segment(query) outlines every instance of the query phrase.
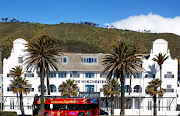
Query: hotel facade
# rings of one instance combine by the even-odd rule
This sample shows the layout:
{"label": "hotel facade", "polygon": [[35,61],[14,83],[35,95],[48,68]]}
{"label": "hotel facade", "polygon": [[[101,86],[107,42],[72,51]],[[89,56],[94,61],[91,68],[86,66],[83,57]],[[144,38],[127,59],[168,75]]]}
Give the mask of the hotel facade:
{"label": "hotel facade", "polygon": [[[125,77],[125,115],[153,115],[153,101],[152,96],[150,96],[145,93],[145,89],[150,81],[156,78],[160,78],[160,72],[158,64],[152,60],[159,53],[165,54],[169,57],[162,66],[162,86],[166,91],[163,96],[160,100],[161,105],[160,111],[156,110],[158,115],[176,115],[180,112],[176,110],[178,109],[180,105],[179,95],[178,72],[178,63],[177,59],[172,59],[170,55],[170,51],[168,48],[168,42],[163,39],[158,39],[153,42],[152,48],[149,54],[139,54],[136,56],[142,59],[143,63],[141,64],[145,71],[132,78],[132,83],[130,87],[130,79]],[[59,91],[60,87],[59,87],[62,83],[69,79],[75,80],[78,86],[77,93],[78,91],[78,97],[82,97],[84,95],[87,97],[96,97],[100,98],[100,108],[106,111],[110,114],[110,100],[103,95],[102,88],[107,82],[106,78],[107,74],[103,74],[100,78],[101,71],[105,68],[101,63],[104,56],[109,54],[101,54],[103,53],[95,54],[73,53],[62,53],[64,54],[58,57],[60,64],[57,71],[51,71],[49,81],[51,95],[56,96],[61,96],[61,93]],[[28,53],[22,50],[27,49],[24,44],[28,42],[21,38],[17,38],[13,43],[13,48],[11,54],[9,58],[3,60],[3,101],[4,103],[3,110],[8,111],[17,111],[17,113],[21,115],[19,99],[19,95],[12,92],[13,87],[11,86],[11,82],[14,78],[10,73],[11,68],[19,65],[23,66],[23,65],[22,61],[27,57],[24,55]],[[34,95],[36,94],[40,95],[41,90],[40,81],[40,71],[25,71],[23,67],[24,72],[22,76],[26,78],[31,86],[30,91],[27,95],[23,94],[24,109],[26,115],[32,115],[32,106]],[[115,115],[120,115],[121,104],[120,106],[121,97],[120,96],[114,101],[115,105],[114,109]],[[46,74],[45,76],[44,86],[45,90],[45,95],[47,95]],[[119,87],[119,92],[121,91],[121,87]],[[130,89],[130,95],[128,94]],[[158,97],[157,101],[160,99]],[[158,107],[158,101],[157,104]]]}

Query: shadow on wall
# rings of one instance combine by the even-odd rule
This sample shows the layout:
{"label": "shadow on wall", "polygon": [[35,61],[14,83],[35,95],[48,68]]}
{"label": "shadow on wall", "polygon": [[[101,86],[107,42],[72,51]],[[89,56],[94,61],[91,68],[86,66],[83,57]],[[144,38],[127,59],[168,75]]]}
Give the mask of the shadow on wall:
{"label": "shadow on wall", "polygon": [[148,68],[152,71],[150,72],[154,72],[152,73],[156,75],[156,73],[160,70],[158,66],[155,66],[155,64],[151,65],[148,66]]}

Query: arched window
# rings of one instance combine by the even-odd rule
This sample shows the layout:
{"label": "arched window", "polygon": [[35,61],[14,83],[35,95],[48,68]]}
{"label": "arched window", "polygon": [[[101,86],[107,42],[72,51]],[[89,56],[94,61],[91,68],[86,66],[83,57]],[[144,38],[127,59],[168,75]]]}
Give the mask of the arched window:
{"label": "arched window", "polygon": [[125,85],[124,88],[124,92],[127,93],[129,92],[130,89],[130,93],[132,91],[131,87],[129,85]]}
{"label": "arched window", "polygon": [[[38,88],[38,92],[41,92],[41,85],[39,85]],[[44,84],[44,92],[46,92],[46,86]]]}
{"label": "arched window", "polygon": [[50,85],[50,92],[56,92],[56,86],[54,85]]}
{"label": "arched window", "polygon": [[142,92],[142,90],[141,86],[137,85],[134,87],[134,92],[137,93]]}

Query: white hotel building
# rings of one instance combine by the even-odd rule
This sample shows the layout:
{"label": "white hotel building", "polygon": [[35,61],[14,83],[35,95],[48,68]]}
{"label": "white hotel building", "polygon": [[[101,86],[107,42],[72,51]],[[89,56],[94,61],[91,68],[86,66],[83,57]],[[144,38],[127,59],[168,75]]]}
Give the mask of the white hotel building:
{"label": "white hotel building", "polygon": [[[153,98],[145,93],[145,89],[149,82],[155,78],[160,78],[160,73],[159,68],[156,62],[151,60],[159,53],[167,54],[169,57],[164,63],[162,67],[162,79],[163,81],[162,86],[166,91],[161,101],[161,108],[159,112],[158,110],[158,115],[176,115],[180,112],[175,110],[179,108],[180,103],[178,89],[178,63],[177,59],[172,59],[170,56],[170,51],[168,48],[168,42],[163,39],[158,39],[153,42],[153,46],[150,54],[146,55],[140,54],[136,56],[142,58],[143,62],[142,67],[146,70],[136,77],[132,77],[131,94],[128,94],[128,90],[131,81],[127,78],[125,80],[125,104],[126,102],[125,111],[126,115],[153,115]],[[100,103],[101,109],[110,112],[110,102],[105,102],[107,97],[104,97],[102,90],[103,86],[107,83],[105,73],[101,78],[100,75],[101,71],[105,68],[101,64],[102,59],[106,54],[98,53],[100,54],[92,54],[70,53],[64,53],[63,56],[59,57],[61,64],[59,67],[58,71],[51,71],[50,79],[49,79],[51,90],[51,95],[60,96],[59,87],[60,84],[68,79],[73,79],[78,85],[78,95],[80,98],[83,94],[87,97],[100,97],[101,101]],[[8,75],[11,69],[12,68],[18,65],[23,65],[22,62],[25,58],[25,52],[23,52],[23,49],[28,49],[23,46],[28,42],[23,39],[19,38],[13,42],[13,48],[11,54],[9,58],[3,60],[3,84],[4,107],[3,107],[5,111],[17,111],[18,114],[21,114],[20,110],[19,95],[12,93],[11,81],[13,77]],[[22,77],[26,77],[32,87],[31,92],[24,96],[23,102],[26,115],[32,115],[32,108],[33,98],[35,94],[40,95],[40,75],[38,71],[33,72],[29,71],[23,73]],[[120,95],[115,101],[115,115],[119,115],[121,106],[120,105],[121,97],[120,99]],[[47,95],[47,91],[46,78],[45,79],[45,95]],[[157,100],[157,107],[158,105],[158,98]]]}

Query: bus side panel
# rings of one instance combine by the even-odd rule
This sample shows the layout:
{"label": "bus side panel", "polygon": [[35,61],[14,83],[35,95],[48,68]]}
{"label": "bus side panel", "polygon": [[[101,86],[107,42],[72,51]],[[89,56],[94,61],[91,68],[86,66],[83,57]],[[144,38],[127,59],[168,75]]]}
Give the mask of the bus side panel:
{"label": "bus side panel", "polygon": [[85,114],[83,115],[85,116],[89,115],[88,114],[86,110],[68,110],[68,116],[78,116],[78,115],[80,112]]}

